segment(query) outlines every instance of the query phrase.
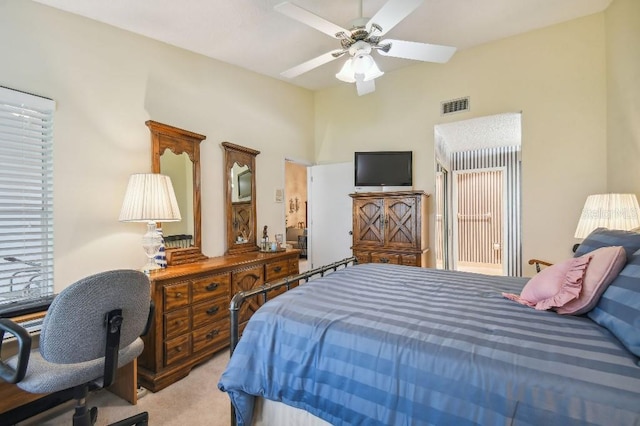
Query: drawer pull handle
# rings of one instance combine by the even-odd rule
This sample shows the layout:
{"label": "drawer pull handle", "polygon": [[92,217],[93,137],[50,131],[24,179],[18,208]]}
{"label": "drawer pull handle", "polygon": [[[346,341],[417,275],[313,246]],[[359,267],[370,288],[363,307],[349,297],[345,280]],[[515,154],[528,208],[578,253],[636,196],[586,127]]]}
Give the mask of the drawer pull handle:
{"label": "drawer pull handle", "polygon": [[182,298],[182,294],[181,292],[177,292],[175,296],[177,297],[175,298]]}
{"label": "drawer pull handle", "polygon": [[208,285],[207,285],[205,289],[208,291],[213,291],[217,289],[219,285],[216,283],[212,283]]}
{"label": "drawer pull handle", "polygon": [[381,259],[380,257],[380,262],[383,263],[389,263],[389,259],[384,257],[382,257]]}
{"label": "drawer pull handle", "polygon": [[175,323],[175,325],[179,326],[182,325],[182,320],[176,320]]}
{"label": "drawer pull handle", "polygon": [[183,347],[180,346],[176,347],[176,352],[182,352],[182,348]]}
{"label": "drawer pull handle", "polygon": [[209,315],[213,315],[218,312],[219,308],[218,305],[207,310],[206,313]]}
{"label": "drawer pull handle", "polygon": [[280,266],[276,266],[275,268],[274,266],[274,271],[277,273],[281,271],[282,269],[282,267]]}
{"label": "drawer pull handle", "polygon": [[206,336],[207,339],[210,340],[212,339],[219,334],[219,330],[216,329],[208,333]]}

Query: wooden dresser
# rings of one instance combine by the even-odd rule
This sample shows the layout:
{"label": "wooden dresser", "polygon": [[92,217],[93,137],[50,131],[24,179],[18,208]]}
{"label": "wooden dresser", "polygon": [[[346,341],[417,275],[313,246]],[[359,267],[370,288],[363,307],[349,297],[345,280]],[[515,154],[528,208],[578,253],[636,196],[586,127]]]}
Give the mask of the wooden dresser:
{"label": "wooden dresser", "polygon": [[[269,253],[252,252],[211,258],[193,263],[169,267],[150,274],[152,298],[156,306],[151,328],[145,338],[145,350],[138,359],[138,377],[141,385],[155,392],[188,375],[194,366],[208,359],[216,352],[229,346],[230,333],[229,306],[232,295],[239,291],[250,289],[285,277],[299,273],[299,250],[288,250],[283,252]],[[256,303],[243,305],[241,318],[245,323],[260,304]]]}
{"label": "wooden dresser", "polygon": [[428,214],[428,195],[421,191],[402,191],[400,192],[374,192],[349,194],[353,199],[353,241],[352,250],[359,263],[388,263],[428,267]]}

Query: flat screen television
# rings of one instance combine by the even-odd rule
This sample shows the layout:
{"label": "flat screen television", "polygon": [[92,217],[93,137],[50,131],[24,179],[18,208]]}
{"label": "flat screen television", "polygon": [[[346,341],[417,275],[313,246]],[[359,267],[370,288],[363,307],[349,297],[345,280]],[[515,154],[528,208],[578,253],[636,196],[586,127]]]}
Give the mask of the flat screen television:
{"label": "flat screen television", "polygon": [[375,186],[412,186],[412,151],[375,151],[371,152],[354,152],[355,185],[356,187]]}
{"label": "flat screen television", "polygon": [[243,199],[252,196],[251,185],[252,175],[250,170],[246,170],[238,174],[238,198]]}

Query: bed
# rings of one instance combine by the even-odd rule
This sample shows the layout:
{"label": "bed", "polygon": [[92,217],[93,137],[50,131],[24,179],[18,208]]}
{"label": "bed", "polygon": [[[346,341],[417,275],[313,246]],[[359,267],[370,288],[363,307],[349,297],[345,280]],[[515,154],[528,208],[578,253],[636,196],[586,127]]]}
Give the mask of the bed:
{"label": "bed", "polygon": [[[219,382],[219,388],[229,394],[238,425],[263,424],[310,424],[355,425],[640,425],[640,369],[637,356],[618,337],[586,315],[560,315],[553,311],[539,311],[504,298],[502,293],[520,293],[528,278],[504,277],[383,264],[353,265],[299,286],[266,303],[252,316]],[[281,405],[308,420],[264,420],[272,417],[254,409]],[[621,273],[632,267],[632,275],[640,277],[640,251]]]}

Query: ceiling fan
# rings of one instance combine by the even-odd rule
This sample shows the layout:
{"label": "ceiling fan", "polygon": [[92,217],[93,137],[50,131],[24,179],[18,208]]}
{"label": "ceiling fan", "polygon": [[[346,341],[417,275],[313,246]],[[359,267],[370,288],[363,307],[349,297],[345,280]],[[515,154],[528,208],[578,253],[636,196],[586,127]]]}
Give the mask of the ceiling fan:
{"label": "ceiling fan", "polygon": [[288,1],[277,4],[274,10],[340,40],[341,49],[328,52],[285,71],[280,74],[287,78],[293,78],[336,59],[348,54],[349,58],[335,77],[343,81],[356,84],[358,95],[368,94],[375,90],[374,79],[384,74],[378,67],[370,53],[374,51],[385,56],[441,63],[447,62],[457,49],[453,47],[408,41],[387,39],[381,40],[383,36],[417,8],[425,0],[388,0],[371,19],[362,17],[362,0],[360,4],[360,17],[352,22],[350,31],[328,21],[321,17]]}

